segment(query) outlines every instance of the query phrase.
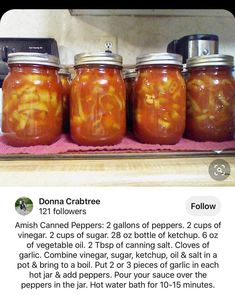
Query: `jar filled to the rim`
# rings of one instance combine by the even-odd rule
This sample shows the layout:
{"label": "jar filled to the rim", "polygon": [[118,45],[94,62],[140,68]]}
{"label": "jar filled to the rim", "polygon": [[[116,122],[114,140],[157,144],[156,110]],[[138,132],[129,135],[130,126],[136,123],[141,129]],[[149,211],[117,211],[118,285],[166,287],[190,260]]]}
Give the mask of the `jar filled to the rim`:
{"label": "jar filled to the rim", "polygon": [[137,77],[136,69],[134,68],[126,68],[123,70],[123,74],[126,87],[126,106],[127,124],[127,130],[132,131],[133,121],[133,104],[132,99],[134,86],[136,75]]}
{"label": "jar filled to the rim", "polygon": [[62,83],[62,100],[63,108],[62,106],[63,112],[63,132],[67,133],[68,132],[69,132],[69,123],[70,101],[70,90],[71,78],[71,74],[67,67],[65,66],[60,66],[59,74],[61,83]]}
{"label": "jar filled to the rim", "polygon": [[137,61],[136,65],[137,71],[137,76],[133,93],[134,110],[133,127],[134,133],[138,140],[145,143],[160,144],[175,144],[180,140],[183,134],[185,127],[186,90],[185,81],[181,74],[182,62],[182,56],[177,54],[163,53],[150,53],[137,57]]}
{"label": "jar filled to the rim", "polygon": [[44,144],[51,144],[60,137],[62,129],[62,89],[58,73],[59,65],[59,59],[55,56],[41,53],[17,52],[8,55],[9,72],[3,83],[3,110],[2,129],[4,136],[5,143],[15,146],[26,146]]}
{"label": "jar filled to the rim", "polygon": [[217,55],[210,55],[190,58],[187,62],[187,67],[189,75],[187,81],[187,111],[186,132],[186,136],[191,139],[198,141],[215,141],[219,142],[233,139],[235,127],[234,123],[235,111],[235,90],[234,79],[232,75],[233,60],[233,56],[216,54]]}
{"label": "jar filled to the rim", "polygon": [[97,53],[83,53],[75,56],[75,66],[76,74],[71,84],[70,127],[70,133],[73,140],[76,144],[97,146],[98,145],[111,145],[119,143],[125,134],[126,126],[126,97],[125,84],[121,73],[122,67],[122,56],[108,52],[99,52]]}

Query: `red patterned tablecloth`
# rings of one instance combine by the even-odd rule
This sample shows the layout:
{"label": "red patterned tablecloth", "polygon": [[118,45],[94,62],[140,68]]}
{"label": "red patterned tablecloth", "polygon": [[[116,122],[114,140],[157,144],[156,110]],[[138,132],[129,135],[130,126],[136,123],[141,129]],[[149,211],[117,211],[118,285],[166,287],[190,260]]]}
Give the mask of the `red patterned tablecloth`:
{"label": "red patterned tablecloth", "polygon": [[13,147],[5,144],[0,136],[0,154],[51,154],[72,153],[77,152],[81,153],[94,152],[143,152],[148,151],[150,152],[166,150],[173,151],[215,151],[233,149],[235,150],[235,140],[223,142],[197,142],[187,139],[182,138],[177,144],[173,145],[146,144],[141,143],[137,141],[131,136],[127,136],[118,144],[111,146],[99,146],[95,147],[91,146],[81,146],[76,144],[72,142],[69,136],[64,134],[59,140],[54,143],[50,145],[41,145],[26,147]]}

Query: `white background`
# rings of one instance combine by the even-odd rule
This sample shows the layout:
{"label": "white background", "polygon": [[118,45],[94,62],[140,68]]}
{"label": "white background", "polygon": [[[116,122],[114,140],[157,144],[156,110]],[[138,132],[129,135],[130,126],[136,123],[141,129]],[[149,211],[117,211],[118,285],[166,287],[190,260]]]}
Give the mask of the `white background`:
{"label": "white background", "polygon": [[[174,188],[146,188],[142,187],[130,188],[127,187],[123,188],[108,188],[50,187],[46,188],[36,187],[27,187],[7,188],[0,188],[1,202],[1,220],[0,227],[1,231],[0,258],[0,268],[1,294],[20,294],[24,295],[33,294],[39,295],[58,294],[96,294],[109,295],[122,293],[130,295],[139,294],[166,294],[174,295],[183,294],[192,295],[200,293],[200,295],[215,295],[223,293],[229,295],[234,293],[234,266],[235,262],[234,249],[235,200],[234,196],[235,188],[231,187],[201,188],[188,187]],[[40,222],[43,220],[50,222],[65,222],[73,220],[80,222],[105,222],[109,221],[118,222],[126,221],[133,222],[144,222],[148,220],[151,222],[217,222],[222,221],[223,230],[219,240],[213,246],[219,255],[220,269],[209,271],[210,279],[216,283],[216,289],[193,290],[189,289],[115,289],[88,289],[79,291],[66,289],[42,289],[35,291],[20,291],[19,282],[25,281],[27,273],[16,271],[16,252],[25,250],[25,241],[20,241],[17,237],[16,230],[14,229],[16,221],[21,222],[33,221]],[[69,197],[76,198],[101,198],[101,205],[97,206],[86,206],[87,210],[87,215],[61,216],[43,216],[39,214],[38,198],[41,197],[52,199],[57,199]],[[187,213],[185,206],[187,200],[194,196],[213,196],[218,198],[221,204],[221,210],[218,215],[209,217],[201,216],[192,216]],[[14,206],[15,202],[18,198],[25,196],[31,198],[34,203],[34,209],[28,216],[21,216],[15,210]],[[66,206],[66,208],[75,209],[77,206]]]}

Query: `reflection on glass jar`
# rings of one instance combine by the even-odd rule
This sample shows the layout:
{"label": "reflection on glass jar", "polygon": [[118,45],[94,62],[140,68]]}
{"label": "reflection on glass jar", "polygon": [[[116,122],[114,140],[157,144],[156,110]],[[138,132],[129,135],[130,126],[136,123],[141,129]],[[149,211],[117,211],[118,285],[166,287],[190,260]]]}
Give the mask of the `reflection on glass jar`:
{"label": "reflection on glass jar", "polygon": [[71,84],[71,99],[70,126],[71,136],[74,142],[83,145],[110,145],[119,143],[125,134],[126,125],[125,86],[121,73],[122,65],[122,57],[116,54],[105,52],[104,53],[84,54],[79,54],[75,56],[75,63],[76,75]]}
{"label": "reflection on glass jar", "polygon": [[209,56],[196,57],[189,59],[187,63],[187,67],[189,72],[189,76],[187,82],[187,113],[186,136],[197,141],[219,141],[217,142],[233,139],[234,131],[234,111],[235,89],[234,80],[232,76],[233,57],[225,55],[207,55]]}
{"label": "reflection on glass jar", "polygon": [[123,71],[124,79],[126,87],[126,107],[127,125],[127,130],[132,131],[133,127],[132,128],[133,124],[132,122],[133,120],[133,105],[132,96],[135,80],[137,74],[135,68],[125,68]]}
{"label": "reflection on glass jar", "polygon": [[142,142],[146,143],[161,144],[175,144],[180,140],[183,134],[185,126],[186,85],[181,73],[182,58],[179,54],[161,53],[153,53],[137,57],[137,76],[133,94],[134,100],[134,125],[133,127],[135,136]]}
{"label": "reflection on glass jar", "polygon": [[63,93],[62,94],[63,112],[63,132],[67,133],[70,130],[69,125],[70,99],[70,91],[71,75],[66,66],[64,66],[60,68],[59,72],[60,80],[62,84],[62,89]]}
{"label": "reflection on glass jar", "polygon": [[62,89],[58,74],[59,62],[57,57],[45,54],[37,53],[18,53],[9,54],[8,60],[10,71],[3,83],[3,113],[2,130],[4,134],[4,139],[6,143],[15,146],[26,146],[42,144],[50,144],[57,140],[61,134],[62,124]]}

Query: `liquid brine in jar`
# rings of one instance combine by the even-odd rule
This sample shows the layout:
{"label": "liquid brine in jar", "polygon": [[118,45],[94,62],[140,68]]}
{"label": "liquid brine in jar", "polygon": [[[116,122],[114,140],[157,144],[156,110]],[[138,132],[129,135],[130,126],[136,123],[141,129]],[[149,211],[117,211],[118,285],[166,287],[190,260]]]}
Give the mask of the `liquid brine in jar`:
{"label": "liquid brine in jar", "polygon": [[7,144],[15,146],[25,146],[45,144],[50,144],[56,141],[60,137],[62,130],[62,89],[58,73],[59,65],[59,59],[55,56],[41,53],[23,52],[8,54],[8,62],[10,70],[3,83],[3,107],[2,130],[4,139]]}
{"label": "liquid brine in jar", "polygon": [[163,53],[151,53],[137,57],[137,61],[136,65],[137,71],[137,76],[134,87],[133,95],[134,109],[133,128],[136,138],[143,143],[160,144],[176,144],[181,138],[184,132],[185,127],[186,105],[186,85],[181,73],[182,63],[182,56],[177,54]]}
{"label": "liquid brine in jar", "polygon": [[234,120],[235,116],[235,88],[234,79],[232,75],[233,60],[233,56],[215,54],[217,55],[200,56],[188,59],[187,64],[188,72],[189,74],[187,82],[187,119],[186,136],[191,139],[198,141],[220,141],[232,140],[234,136],[235,124]]}
{"label": "liquid brine in jar", "polygon": [[125,98],[126,94],[124,81],[121,73],[122,67],[122,56],[108,52],[101,52],[99,53],[83,53],[75,56],[75,67],[76,73],[71,85],[70,128],[70,133],[74,142],[81,145],[90,145],[94,146],[101,145],[111,145],[119,143],[125,134],[126,126],[126,107]]}

